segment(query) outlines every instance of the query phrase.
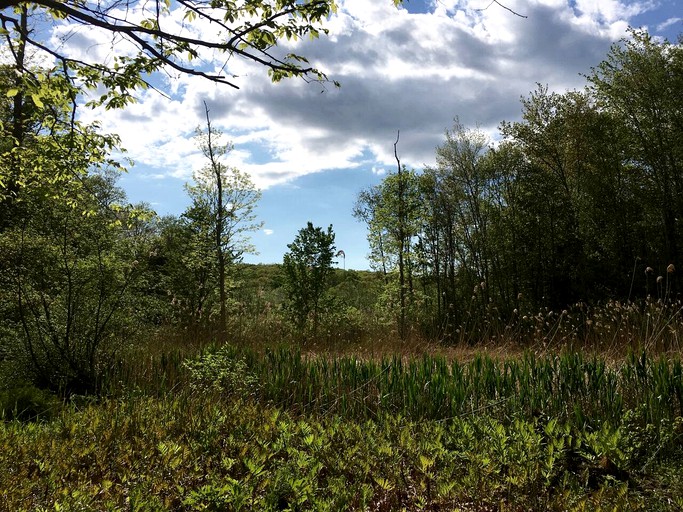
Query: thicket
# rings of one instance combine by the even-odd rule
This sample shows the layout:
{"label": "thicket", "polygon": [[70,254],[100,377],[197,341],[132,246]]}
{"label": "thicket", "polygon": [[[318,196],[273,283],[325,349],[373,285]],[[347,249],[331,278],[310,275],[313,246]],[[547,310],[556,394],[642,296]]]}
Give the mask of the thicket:
{"label": "thicket", "polygon": [[558,94],[541,85],[522,101],[522,119],[501,123],[499,140],[494,145],[482,131],[465,127],[457,121],[437,149],[436,166],[417,171],[400,167],[376,186],[359,194],[355,215],[367,223],[373,265],[393,283],[396,318],[437,336],[453,338],[461,328],[468,329],[471,302],[483,309],[491,306],[505,319],[526,308],[548,307],[561,310],[582,300],[592,305],[606,300],[679,299],[683,283],[680,270],[683,256],[681,243],[683,144],[683,52],[680,45],[658,42],[643,31],[632,31],[631,38],[613,47],[605,60],[588,73],[586,89]]}
{"label": "thicket", "polygon": [[[448,385],[437,370],[440,358],[425,358],[418,362],[383,361],[381,365],[367,361],[310,359],[282,350],[261,355],[223,346],[178,363],[179,375],[172,392],[155,397],[139,392],[119,398],[67,404],[48,421],[29,423],[7,421],[0,423],[0,495],[7,510],[383,510],[654,510],[674,510],[683,504],[683,489],[679,478],[683,432],[679,402],[670,395],[680,389],[680,361],[655,360],[644,355],[631,357],[624,366],[606,367],[603,361],[573,355],[502,362],[479,358],[468,364],[452,363],[447,370],[456,384],[466,382],[470,393],[457,409],[448,411],[429,404],[454,403],[439,393]],[[624,392],[621,415],[606,401]],[[577,394],[553,396],[567,387]],[[517,387],[517,393],[505,395],[509,383]],[[583,423],[576,413],[581,409],[586,415]]]}

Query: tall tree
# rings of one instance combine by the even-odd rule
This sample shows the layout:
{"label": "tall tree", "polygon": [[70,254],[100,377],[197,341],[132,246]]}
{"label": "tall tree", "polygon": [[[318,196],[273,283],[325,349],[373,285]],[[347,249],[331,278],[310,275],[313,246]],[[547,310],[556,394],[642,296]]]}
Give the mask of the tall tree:
{"label": "tall tree", "polygon": [[405,336],[407,324],[407,312],[412,304],[414,288],[414,275],[417,265],[415,247],[421,224],[421,213],[420,180],[416,172],[401,165],[397,158],[397,172],[388,174],[379,185],[360,192],[354,207],[354,216],[368,224],[368,240],[371,250],[370,256],[371,264],[383,271],[386,285],[389,289],[396,287],[397,295],[394,299],[398,305],[397,316],[398,326],[401,337]]}
{"label": "tall tree", "polygon": [[231,150],[230,144],[221,144],[219,140],[221,133],[212,127],[208,107],[206,107],[207,127],[205,131],[198,130],[199,147],[209,163],[194,176],[194,185],[186,187],[193,203],[183,215],[194,226],[198,234],[197,242],[200,247],[210,245],[215,259],[212,267],[216,268],[220,316],[220,332],[224,333],[227,326],[227,286],[226,281],[228,268],[241,260],[244,252],[255,252],[249,241],[248,233],[260,229],[263,223],[256,221],[255,209],[260,198],[260,192],[255,188],[248,175],[219,161]]}
{"label": "tall tree", "polygon": [[[589,77],[594,93],[602,104],[620,119],[627,131],[628,139],[627,151],[624,156],[630,166],[631,172],[640,175],[639,181],[645,196],[651,199],[651,205],[661,219],[661,229],[658,267],[663,268],[672,263],[679,269],[683,262],[683,94],[683,35],[679,39],[679,44],[657,41],[645,31],[633,30],[630,38],[612,47],[606,59],[595,68]],[[683,281],[680,272],[672,276],[680,291]]]}
{"label": "tall tree", "polygon": [[293,242],[287,246],[289,250],[283,257],[283,270],[287,295],[288,306],[294,317],[295,323],[300,333],[305,332],[308,321],[312,316],[314,337],[317,332],[318,323],[323,299],[329,284],[328,279],[332,272],[332,267],[335,250],[334,242],[335,236],[331,225],[325,230],[308,222],[305,228],[300,229]]}

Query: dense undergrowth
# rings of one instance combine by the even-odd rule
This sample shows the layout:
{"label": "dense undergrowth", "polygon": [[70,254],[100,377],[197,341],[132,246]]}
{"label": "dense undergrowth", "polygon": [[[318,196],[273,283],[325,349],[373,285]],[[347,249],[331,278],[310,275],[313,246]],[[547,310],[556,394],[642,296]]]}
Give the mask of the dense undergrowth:
{"label": "dense undergrowth", "polygon": [[0,495],[4,510],[540,510],[672,510],[683,504],[683,487],[676,475],[680,467],[681,420],[663,421],[655,427],[640,425],[636,414],[626,414],[618,425],[578,430],[555,420],[534,418],[499,421],[481,413],[440,421],[412,421],[400,415],[384,415],[372,420],[354,420],[335,415],[295,415],[273,406],[191,391],[160,399],[108,400],[79,408],[72,406],[49,423],[4,422],[0,427]]}
{"label": "dense undergrowth", "polygon": [[[648,302],[640,306],[611,303],[601,308],[578,307],[566,312],[520,313],[515,321],[497,326],[495,315],[468,327],[482,326],[490,343],[399,341],[387,334],[369,343],[365,334],[354,340],[341,330],[336,337],[300,341],[284,336],[286,344],[265,344],[268,333],[258,317],[243,324],[234,344],[220,345],[181,333],[131,345],[102,375],[100,396],[71,396],[66,402],[24,383],[13,387],[7,372],[0,397],[0,510],[293,510],[679,510],[683,505],[683,366],[679,351],[680,307]],[[248,330],[254,333],[251,343],[245,342]]]}
{"label": "dense undergrowth", "polygon": [[166,358],[164,366],[176,381],[166,390],[129,386],[126,391],[98,400],[76,399],[36,421],[7,420],[0,424],[0,508],[7,510],[603,510],[675,510],[683,505],[683,487],[678,476],[683,458],[681,360],[635,354],[618,363],[572,353],[502,360],[478,356],[464,363],[426,355],[418,359],[389,358],[369,360],[304,356],[297,350],[243,350],[226,346],[205,348],[196,358]]}

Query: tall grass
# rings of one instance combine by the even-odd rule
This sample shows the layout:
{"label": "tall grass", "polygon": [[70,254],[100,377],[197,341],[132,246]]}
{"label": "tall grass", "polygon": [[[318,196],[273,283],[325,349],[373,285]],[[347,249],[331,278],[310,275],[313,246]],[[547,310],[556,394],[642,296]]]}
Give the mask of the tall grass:
{"label": "tall grass", "polygon": [[[519,417],[555,417],[580,425],[599,426],[604,420],[614,425],[626,410],[637,408],[647,423],[682,415],[683,389],[679,337],[683,332],[682,304],[647,301],[639,304],[611,302],[599,308],[579,304],[570,310],[557,313],[550,311],[521,314],[503,327],[493,312],[487,327],[489,340],[485,347],[506,347],[515,357],[506,357],[505,349],[496,359],[471,350],[463,361],[457,347],[471,346],[465,342],[454,345],[423,344],[419,338],[410,342],[390,342],[389,337],[380,339],[377,345],[347,343],[347,354],[338,342],[331,346],[317,339],[301,345],[290,339],[286,345],[266,344],[263,331],[254,343],[247,343],[248,321],[244,321],[238,340],[225,354],[234,359],[243,359],[258,382],[259,398],[295,411],[345,415],[370,419],[386,413],[437,420],[485,412],[503,421]],[[138,392],[159,396],[178,390],[187,384],[188,374],[182,362],[216,350],[209,332],[187,344],[182,337],[151,340],[147,345],[134,346],[106,371],[106,391],[111,394]]]}
{"label": "tall grass", "polygon": [[523,358],[499,361],[480,354],[469,362],[449,361],[439,355],[425,355],[420,359],[406,360],[398,356],[372,360],[360,360],[354,357],[326,358],[305,358],[300,351],[284,347],[267,351],[264,356],[252,351],[240,352],[235,349],[235,357],[244,357],[251,372],[259,377],[262,397],[290,409],[347,415],[359,418],[372,418],[382,414],[398,414],[409,417],[440,420],[483,412],[502,420],[523,417],[552,417],[580,425],[598,426],[605,422],[617,424],[625,410],[639,408],[645,421],[653,422],[682,415],[683,406],[682,361],[633,354],[620,364],[612,365],[597,356],[585,356],[577,352],[566,352],[558,355],[538,357],[528,352]]}

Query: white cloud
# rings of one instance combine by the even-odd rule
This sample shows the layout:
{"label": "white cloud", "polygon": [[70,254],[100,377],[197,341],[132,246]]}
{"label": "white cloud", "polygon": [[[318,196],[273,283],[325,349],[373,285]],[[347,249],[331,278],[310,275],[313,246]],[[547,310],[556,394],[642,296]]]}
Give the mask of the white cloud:
{"label": "white cloud", "polygon": [[678,24],[683,23],[683,18],[677,17],[673,17],[668,19],[662,23],[658,24],[656,28],[657,32],[662,32],[666,30],[674,25]]}
{"label": "white cloud", "polygon": [[267,236],[273,235],[274,234],[274,230],[270,229],[263,229],[263,233]]}
{"label": "white cloud", "polygon": [[[307,40],[289,44],[342,84],[341,89],[294,80],[271,85],[264,69],[240,59],[229,60],[229,72],[240,76],[235,79],[242,89],[236,90],[195,77],[168,75],[159,83],[172,97],[171,101],[151,90],[139,94],[139,103],[120,111],[95,110],[83,114],[84,119],[101,121],[104,130],[119,133],[131,159],[169,177],[188,179],[204,162],[192,139],[194,129],[205,124],[203,100],[209,105],[213,124],[236,144],[226,161],[250,174],[259,188],[286,182],[300,175],[338,168],[355,168],[364,165],[378,173],[394,165],[393,144],[398,129],[402,132],[398,148],[403,163],[417,167],[433,162],[435,148],[456,115],[466,125],[478,124],[491,134],[501,120],[519,117],[519,98],[534,88],[537,81],[555,90],[580,87],[585,80],[580,77],[605,56],[610,44],[624,35],[631,18],[653,7],[651,2],[531,0],[511,0],[500,2],[528,18],[521,18],[495,4],[482,11],[488,0],[434,0],[432,14],[410,14],[405,8],[395,9],[391,0],[341,0],[338,13],[329,20],[330,36],[311,42]],[[81,32],[74,51],[110,49],[103,44],[92,47]],[[217,70],[225,63],[207,52],[200,57]]]}

